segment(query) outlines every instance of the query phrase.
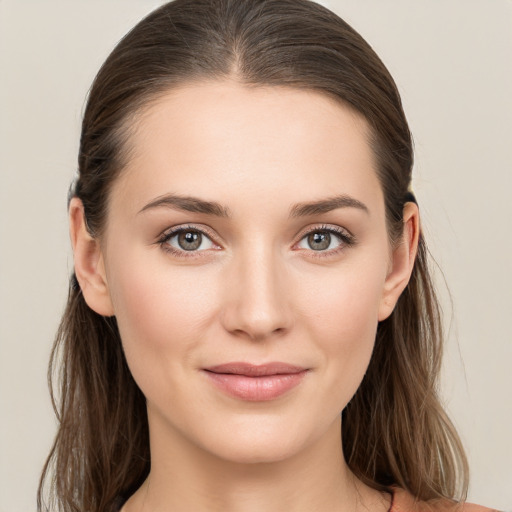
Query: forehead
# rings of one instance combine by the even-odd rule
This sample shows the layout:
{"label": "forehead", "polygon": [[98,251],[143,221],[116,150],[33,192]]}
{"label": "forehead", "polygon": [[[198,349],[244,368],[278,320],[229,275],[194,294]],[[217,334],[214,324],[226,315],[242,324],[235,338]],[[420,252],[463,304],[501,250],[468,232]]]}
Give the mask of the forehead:
{"label": "forehead", "polygon": [[314,195],[323,196],[341,193],[366,196],[366,202],[372,194],[379,200],[380,190],[375,171],[374,156],[369,144],[367,121],[352,109],[320,93],[284,87],[250,87],[227,81],[192,84],[171,90],[154,101],[140,113],[127,140],[129,160],[115,189],[122,189],[122,195],[130,194],[133,202],[142,208],[144,201],[171,192],[211,198],[228,203],[235,201],[237,194],[243,192],[246,200],[255,197],[272,201],[278,197],[284,202],[290,195],[290,202],[310,200]]}

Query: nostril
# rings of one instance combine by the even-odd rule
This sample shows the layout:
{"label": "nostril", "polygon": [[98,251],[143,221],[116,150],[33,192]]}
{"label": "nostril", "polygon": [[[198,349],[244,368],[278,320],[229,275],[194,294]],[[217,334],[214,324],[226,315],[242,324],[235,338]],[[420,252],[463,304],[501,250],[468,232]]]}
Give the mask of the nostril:
{"label": "nostril", "polygon": [[228,269],[229,275],[225,275],[225,285],[221,299],[221,320],[223,327],[233,335],[257,341],[270,337],[281,336],[291,327],[292,312],[291,305],[292,299],[289,293],[289,288],[284,278],[285,274],[280,267],[282,262],[275,260],[275,252],[258,252],[256,255],[253,251],[248,253],[239,254],[232,266]]}

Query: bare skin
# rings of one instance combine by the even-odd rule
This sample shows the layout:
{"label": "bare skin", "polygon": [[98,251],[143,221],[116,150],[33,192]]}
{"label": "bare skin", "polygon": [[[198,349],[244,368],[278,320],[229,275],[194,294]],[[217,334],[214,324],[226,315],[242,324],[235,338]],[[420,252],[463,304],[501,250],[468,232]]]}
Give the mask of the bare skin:
{"label": "bare skin", "polygon": [[[143,111],[129,140],[130,160],[112,190],[106,229],[100,240],[91,238],[84,226],[82,204],[75,198],[70,206],[71,234],[75,255],[75,270],[88,305],[101,315],[116,315],[129,367],[147,400],[151,442],[151,471],[147,480],[125,505],[122,512],[235,512],[388,511],[391,498],[364,485],[353,476],[344,460],[341,443],[341,412],[359,387],[371,357],[378,322],[388,317],[409,279],[416,254],[419,226],[418,209],[408,202],[404,209],[404,240],[392,247],[387,233],[383,197],[364,120],[349,109],[317,93],[283,88],[249,88],[227,81],[196,84],[171,91]],[[289,389],[265,394],[249,385],[247,395],[240,395],[239,386],[227,391],[212,380],[212,366],[239,361],[259,366],[278,361],[301,369],[301,378]]]}

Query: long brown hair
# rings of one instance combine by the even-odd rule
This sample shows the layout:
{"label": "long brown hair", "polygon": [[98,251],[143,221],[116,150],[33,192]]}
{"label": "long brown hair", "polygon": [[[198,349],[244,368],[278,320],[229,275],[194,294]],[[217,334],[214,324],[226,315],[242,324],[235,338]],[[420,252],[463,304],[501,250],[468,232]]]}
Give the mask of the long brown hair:
{"label": "long brown hair", "polygon": [[[144,106],[171,88],[196,81],[229,78],[250,86],[285,86],[316,91],[341,101],[363,115],[370,126],[380,182],[384,191],[388,228],[391,240],[398,241],[403,231],[402,213],[405,202],[415,200],[409,191],[413,161],[411,136],[395,83],[380,59],[358,33],[328,9],[307,0],[176,0],[155,10],[126,35],[109,56],[94,80],[84,115],[79,158],[79,176],[71,193],[83,202],[87,226],[92,236],[101,237],[107,211],[109,192],[129,156],[130,127]],[[377,490],[400,485],[420,499],[444,497],[464,499],[468,480],[467,462],[459,438],[438,400],[437,385],[443,339],[438,304],[431,280],[425,240],[420,235],[419,250],[412,277],[390,317],[379,324],[373,357],[360,388],[343,412],[342,429],[343,448],[348,465],[359,478]],[[45,510],[43,490],[50,479],[52,504],[62,511],[111,511],[118,499],[125,499],[141,485],[151,469],[145,398],[133,380],[126,363],[115,318],[100,317],[86,305],[75,276],[71,276],[67,306],[54,345],[49,370],[50,388],[57,375],[60,385],[58,400],[51,395],[59,422],[59,430],[42,474],[38,497],[39,510]]]}

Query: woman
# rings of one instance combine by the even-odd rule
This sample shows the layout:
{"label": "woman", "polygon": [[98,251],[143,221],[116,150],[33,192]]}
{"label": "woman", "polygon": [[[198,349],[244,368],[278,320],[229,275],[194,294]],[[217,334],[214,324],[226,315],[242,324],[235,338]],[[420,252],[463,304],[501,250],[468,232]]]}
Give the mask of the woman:
{"label": "woman", "polygon": [[301,0],[177,0],[158,9],[139,24],[119,43],[99,72],[91,90],[83,122],[78,177],[70,199],[70,223],[75,262],[68,303],[57,337],[51,364],[62,356],[60,427],[41,482],[54,464],[53,496],[59,510],[134,511],[271,510],[368,510],[449,509],[465,499],[468,466],[460,442],[435,393],[442,339],[437,303],[430,280],[417,205],[411,191],[412,139],[392,77],[365,41],[341,19],[317,4]]}

